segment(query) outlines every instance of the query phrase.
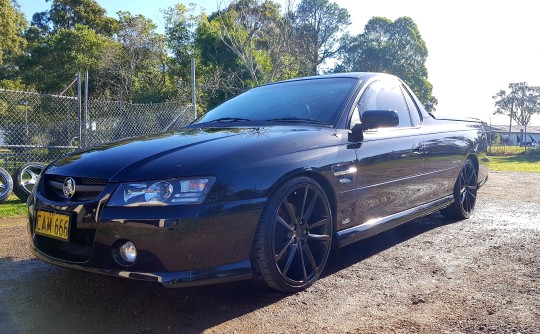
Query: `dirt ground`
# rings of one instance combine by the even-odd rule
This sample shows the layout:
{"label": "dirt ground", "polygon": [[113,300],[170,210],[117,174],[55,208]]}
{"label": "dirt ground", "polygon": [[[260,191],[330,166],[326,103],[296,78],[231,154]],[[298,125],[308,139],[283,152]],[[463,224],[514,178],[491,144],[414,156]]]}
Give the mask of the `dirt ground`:
{"label": "dirt ground", "polygon": [[152,283],[132,281],[58,268],[34,259],[26,248],[25,219],[0,218],[0,333],[271,333],[540,333],[540,173],[491,172],[487,185],[480,190],[476,213],[467,221],[453,222],[435,214],[410,222],[392,230],[336,251],[331,256],[323,277],[312,287],[301,293],[286,295],[270,292],[249,281],[195,288],[166,289]]}

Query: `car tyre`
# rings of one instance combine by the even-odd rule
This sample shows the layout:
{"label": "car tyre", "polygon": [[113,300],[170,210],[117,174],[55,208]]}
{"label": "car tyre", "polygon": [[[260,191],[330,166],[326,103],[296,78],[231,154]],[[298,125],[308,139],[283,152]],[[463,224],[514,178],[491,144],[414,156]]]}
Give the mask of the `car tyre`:
{"label": "car tyre", "polygon": [[24,203],[32,192],[34,187],[41,172],[45,167],[44,165],[36,162],[31,162],[23,165],[18,168],[13,175],[13,179],[14,183],[13,191],[18,198]]}
{"label": "car tyre", "polygon": [[470,159],[466,159],[465,163],[461,170],[454,186],[453,194],[454,198],[454,202],[446,208],[440,210],[441,214],[447,218],[460,220],[469,218],[473,212],[475,207],[478,187],[477,180],[478,178],[476,168],[474,164]]}
{"label": "car tyre", "polygon": [[4,202],[9,197],[13,190],[13,181],[11,176],[8,171],[3,168],[0,167],[0,203]]}
{"label": "car tyre", "polygon": [[263,212],[257,229],[253,246],[252,257],[254,264],[263,280],[270,288],[282,292],[291,293],[300,291],[310,286],[320,277],[325,265],[332,246],[333,224],[331,206],[324,190],[314,179],[303,177],[298,177],[285,182],[270,198]]}

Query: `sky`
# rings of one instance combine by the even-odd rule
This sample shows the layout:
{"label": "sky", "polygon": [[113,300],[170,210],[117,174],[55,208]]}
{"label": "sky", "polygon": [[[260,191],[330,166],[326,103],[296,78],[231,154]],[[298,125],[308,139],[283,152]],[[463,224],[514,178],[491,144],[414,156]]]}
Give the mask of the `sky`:
{"label": "sky", "polygon": [[[534,86],[540,86],[540,41],[535,37],[540,28],[535,1],[526,0],[501,1],[503,0],[481,1],[467,0],[439,1],[415,0],[385,0],[371,1],[349,0],[334,0],[338,5],[347,9],[351,17],[350,34],[361,34],[365,25],[373,16],[383,16],[393,20],[403,16],[410,16],[417,25],[429,52],[426,64],[428,71],[428,79],[433,86],[433,95],[438,99],[437,114],[447,114],[479,118],[491,125],[504,125],[509,123],[508,117],[493,115],[494,107],[492,96],[502,89],[507,89],[510,82],[525,82]],[[158,25],[161,33],[163,21],[159,10],[172,6],[179,2],[186,3],[195,2],[205,9],[208,14],[217,9],[217,0],[190,1],[166,0],[96,0],[99,4],[107,10],[107,14],[114,17],[118,10],[127,10],[134,14],[142,14],[151,19]],[[48,10],[51,5],[44,0],[18,0],[22,10],[30,21],[33,12]],[[529,125],[540,125],[540,115],[535,115]],[[284,4],[285,0],[277,1]]]}

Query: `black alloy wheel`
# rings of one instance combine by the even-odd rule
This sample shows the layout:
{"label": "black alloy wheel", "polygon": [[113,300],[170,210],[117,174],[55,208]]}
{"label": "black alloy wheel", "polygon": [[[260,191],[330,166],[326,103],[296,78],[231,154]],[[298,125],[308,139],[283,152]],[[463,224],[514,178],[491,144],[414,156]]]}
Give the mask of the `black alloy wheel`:
{"label": "black alloy wheel", "polygon": [[19,167],[13,175],[13,179],[14,183],[13,191],[18,198],[22,201],[25,202],[29,196],[31,194],[40,174],[45,167],[44,165],[36,162],[31,162],[23,165]]}
{"label": "black alloy wheel", "polygon": [[441,214],[447,218],[462,219],[468,219],[473,212],[475,207],[478,187],[477,183],[478,175],[474,163],[469,159],[467,159],[456,181],[454,188],[454,202],[448,207],[441,210]]}
{"label": "black alloy wheel", "polygon": [[253,255],[255,263],[267,285],[276,290],[283,292],[295,292],[303,290],[313,284],[320,276],[326,263],[331,248],[333,229],[331,209],[327,196],[321,186],[311,178],[301,177],[286,182],[270,199],[267,206],[264,210],[257,231],[254,244]]}

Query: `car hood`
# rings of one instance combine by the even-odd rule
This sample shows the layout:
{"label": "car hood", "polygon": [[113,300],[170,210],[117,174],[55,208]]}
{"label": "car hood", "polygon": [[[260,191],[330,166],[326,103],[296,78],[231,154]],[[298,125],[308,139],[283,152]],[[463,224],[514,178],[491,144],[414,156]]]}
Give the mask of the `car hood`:
{"label": "car hood", "polygon": [[102,144],[87,150],[76,152],[57,160],[47,167],[46,174],[69,176],[104,178],[114,182],[177,177],[197,175],[211,175],[216,173],[217,168],[234,168],[233,164],[245,164],[266,156],[287,154],[288,153],[323,146],[324,142],[318,132],[333,132],[333,129],[326,128],[286,126],[274,126],[272,127],[242,128],[186,128],[176,132],[133,138]]}

